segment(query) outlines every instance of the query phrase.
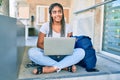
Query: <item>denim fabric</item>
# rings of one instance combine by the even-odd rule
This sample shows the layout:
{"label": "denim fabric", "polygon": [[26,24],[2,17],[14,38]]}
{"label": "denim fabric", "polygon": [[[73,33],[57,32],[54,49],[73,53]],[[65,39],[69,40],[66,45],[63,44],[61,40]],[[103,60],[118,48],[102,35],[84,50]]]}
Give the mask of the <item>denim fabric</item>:
{"label": "denim fabric", "polygon": [[65,56],[66,55],[56,55],[52,56],[48,56],[51,58],[57,61],[58,62],[62,60]]}
{"label": "denim fabric", "polygon": [[30,60],[31,60],[37,64],[47,66],[52,66],[56,67],[60,69],[62,69],[66,67],[68,67],[77,63],[83,59],[85,55],[85,53],[83,49],[79,48],[74,49],[73,54],[72,55],[60,56],[48,56],[44,55],[44,51],[42,49],[34,47],[35,48],[30,48],[28,52],[28,53]]}

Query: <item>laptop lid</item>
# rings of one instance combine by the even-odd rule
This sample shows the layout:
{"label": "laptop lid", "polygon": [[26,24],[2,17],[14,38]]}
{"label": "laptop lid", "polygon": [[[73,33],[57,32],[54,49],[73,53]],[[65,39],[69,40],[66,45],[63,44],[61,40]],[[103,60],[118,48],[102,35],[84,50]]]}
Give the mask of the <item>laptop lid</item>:
{"label": "laptop lid", "polygon": [[71,55],[73,53],[75,42],[75,38],[63,37],[58,38],[52,37],[45,37],[44,40],[44,54],[47,55]]}

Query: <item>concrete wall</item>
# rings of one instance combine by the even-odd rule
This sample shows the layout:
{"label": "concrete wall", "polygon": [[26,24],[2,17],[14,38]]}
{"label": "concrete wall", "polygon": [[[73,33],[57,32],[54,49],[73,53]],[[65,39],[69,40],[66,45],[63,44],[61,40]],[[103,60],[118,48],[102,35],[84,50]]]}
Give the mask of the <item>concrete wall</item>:
{"label": "concrete wall", "polygon": [[[102,7],[104,6],[99,6],[101,7],[97,7],[95,10],[95,15],[94,22],[95,20],[94,25],[94,44],[95,42],[94,46],[96,50],[96,51],[100,52],[101,48],[100,50],[101,46],[100,48],[101,43],[102,45],[101,41],[102,35],[101,34],[103,33],[101,27],[102,29],[103,24],[102,26],[103,21],[102,23],[103,19],[102,21],[103,17],[102,19],[102,14],[105,14],[101,12],[103,11],[102,10],[103,8]],[[104,0],[95,0],[95,4],[102,2]]]}
{"label": "concrete wall", "polygon": [[72,12],[71,17],[72,15],[71,22],[72,27],[73,25],[74,35],[86,35],[92,38],[92,40],[94,47],[98,53],[100,50],[100,38],[101,30],[100,32],[101,28],[101,7],[99,8],[94,9],[86,11],[87,12],[83,12],[76,15],[76,14],[73,13],[77,11],[83,10],[92,6],[93,6],[98,3],[102,1],[100,0],[72,0],[71,9],[71,14]]}
{"label": "concrete wall", "polygon": [[17,11],[16,6],[16,0],[9,0],[9,16],[12,17],[16,17],[16,12],[17,14],[16,9]]}
{"label": "concrete wall", "polygon": [[85,9],[93,5],[94,5],[94,1],[92,0],[93,1],[89,0],[81,0],[83,1],[79,0],[72,0],[71,4],[72,2],[71,7],[71,17],[72,15],[71,20],[71,25],[73,25],[74,33],[74,35],[87,35],[91,37],[93,39],[94,34],[93,36],[94,30],[94,11],[89,11],[77,14],[77,15],[73,13],[84,9]]}
{"label": "concrete wall", "polygon": [[83,1],[79,0],[72,0],[72,2],[70,2],[74,4],[71,4],[71,12],[71,14],[72,12],[71,17],[72,15],[71,22],[72,27],[73,25],[74,35],[85,35],[91,37],[93,41],[94,33],[94,11],[89,11],[77,14],[77,15],[73,13],[84,9],[85,9],[93,5],[94,5],[94,1],[92,0],[93,1],[89,0],[81,0]]}
{"label": "concrete wall", "polygon": [[19,71],[19,67],[21,63],[22,57],[24,51],[25,41],[25,30],[24,25],[23,25],[17,21],[16,20],[15,18],[5,17],[7,16],[1,16],[0,14],[0,70],[1,68],[0,75],[0,80],[17,80],[17,76]]}

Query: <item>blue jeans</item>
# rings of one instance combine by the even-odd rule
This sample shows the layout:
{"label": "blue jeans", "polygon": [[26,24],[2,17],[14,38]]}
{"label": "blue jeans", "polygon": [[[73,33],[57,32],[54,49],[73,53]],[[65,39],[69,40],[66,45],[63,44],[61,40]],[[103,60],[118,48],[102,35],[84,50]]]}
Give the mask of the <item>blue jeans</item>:
{"label": "blue jeans", "polygon": [[30,60],[31,60],[37,64],[47,66],[51,66],[56,67],[60,69],[62,69],[70,66],[75,64],[79,62],[83,59],[85,55],[85,51],[83,49],[79,48],[74,49],[73,54],[72,55],[68,55],[60,57],[54,56],[48,56],[44,55],[44,51],[42,49],[35,47],[34,48],[30,48],[28,52],[28,53]]}

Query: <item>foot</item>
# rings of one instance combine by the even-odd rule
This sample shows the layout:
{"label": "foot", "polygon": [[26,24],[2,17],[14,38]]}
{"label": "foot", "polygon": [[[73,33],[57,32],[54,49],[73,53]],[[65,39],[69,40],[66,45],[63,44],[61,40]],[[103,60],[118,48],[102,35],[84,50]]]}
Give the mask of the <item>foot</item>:
{"label": "foot", "polygon": [[72,65],[72,71],[73,73],[76,72],[77,69],[75,65]]}
{"label": "foot", "polygon": [[34,67],[39,66],[41,66],[33,62],[30,62],[26,64],[25,67],[26,68]]}
{"label": "foot", "polygon": [[[50,73],[54,72],[58,70],[58,68],[50,66],[51,67],[46,66],[44,67],[42,67],[41,71],[42,69],[41,73],[45,74],[46,73]],[[39,72],[38,68],[37,68],[33,70],[33,74],[35,74],[39,73]]]}
{"label": "foot", "polygon": [[75,65],[71,65],[73,66],[70,66],[66,68],[62,69],[70,72],[74,72],[72,73],[76,72],[77,69]]}
{"label": "foot", "polygon": [[86,69],[87,72],[99,72],[99,70],[94,68],[92,69]]}

